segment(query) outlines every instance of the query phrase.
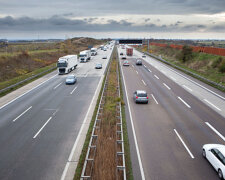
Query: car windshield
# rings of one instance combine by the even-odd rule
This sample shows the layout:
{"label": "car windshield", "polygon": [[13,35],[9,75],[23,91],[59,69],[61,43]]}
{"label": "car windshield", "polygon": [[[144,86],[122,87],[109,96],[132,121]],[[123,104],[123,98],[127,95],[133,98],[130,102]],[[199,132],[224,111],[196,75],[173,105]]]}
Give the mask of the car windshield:
{"label": "car windshield", "polygon": [[81,54],[80,57],[86,57],[86,55]]}
{"label": "car windshield", "polygon": [[128,63],[128,61],[123,62],[126,63]]}
{"label": "car windshield", "polygon": [[101,66],[101,64],[96,64],[96,66]]}
{"label": "car windshield", "polygon": [[141,93],[137,95],[139,96],[137,97],[147,97],[147,94],[145,93]]}
{"label": "car windshield", "polygon": [[68,76],[67,79],[74,79],[74,76]]}

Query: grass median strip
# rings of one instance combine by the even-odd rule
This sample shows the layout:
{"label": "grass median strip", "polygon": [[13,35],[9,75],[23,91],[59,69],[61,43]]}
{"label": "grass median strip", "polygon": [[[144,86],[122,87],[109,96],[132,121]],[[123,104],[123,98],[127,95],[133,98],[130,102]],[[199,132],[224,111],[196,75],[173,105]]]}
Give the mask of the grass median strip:
{"label": "grass median strip", "polygon": [[[107,80],[107,84],[106,88],[104,92],[104,106],[100,117],[98,113],[98,118],[101,118],[97,132],[98,140],[97,138],[96,150],[94,158],[94,161],[92,173],[92,179],[122,179],[123,176],[119,173],[117,173],[117,167],[118,163],[121,159],[118,160],[117,157],[118,147],[116,146],[117,142],[117,122],[118,124],[117,104],[121,102],[122,97],[119,97],[118,92],[117,85],[118,87],[118,81],[122,81],[117,78],[118,74],[118,65],[117,54],[114,50],[113,55],[109,69],[109,74]],[[103,86],[100,93],[92,120],[90,125],[79,161],[75,174],[74,179],[76,180],[80,179],[89,143],[93,127],[97,114],[97,110],[100,102],[100,98],[103,90]],[[127,179],[133,179],[129,152],[129,148],[128,137],[126,127],[125,112],[124,107],[124,103],[122,103],[122,115],[123,119],[122,120],[124,135],[125,153],[125,157],[126,165],[128,165],[128,170],[126,166],[126,175]],[[105,78],[103,84],[105,83]]]}

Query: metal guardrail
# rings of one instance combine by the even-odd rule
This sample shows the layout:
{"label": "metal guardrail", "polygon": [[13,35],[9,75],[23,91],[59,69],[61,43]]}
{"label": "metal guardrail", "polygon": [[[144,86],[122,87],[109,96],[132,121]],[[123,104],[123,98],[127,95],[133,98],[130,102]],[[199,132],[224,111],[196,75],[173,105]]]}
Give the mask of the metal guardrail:
{"label": "metal guardrail", "polygon": [[[92,178],[92,174],[94,162],[95,155],[98,141],[98,137],[97,132],[98,132],[100,128],[101,116],[103,111],[106,95],[105,90],[107,89],[108,81],[108,76],[110,72],[109,69],[112,60],[112,52],[107,68],[106,78],[104,84],[103,89],[100,100],[96,116],[89,144],[84,164],[81,175],[81,180],[88,180]],[[117,125],[117,136],[116,147],[122,151],[117,151],[116,157],[117,165],[116,178],[117,176],[117,180],[119,176],[118,172],[123,171],[123,180],[126,180],[125,156],[124,149],[124,144],[122,123],[121,102],[118,102],[116,107],[118,116],[117,117],[119,121],[116,125]],[[120,89],[119,78],[118,73],[117,74],[118,85],[117,88],[118,95],[120,98]],[[122,163],[121,165],[118,158],[122,157]],[[117,72],[118,72],[118,67],[117,68]],[[120,146],[119,148],[117,147]]]}
{"label": "metal guardrail", "polygon": [[160,57],[159,57],[147,52],[142,52],[150,56],[163,62],[164,63],[169,65],[173,67],[186,73],[186,74],[190,74],[191,76],[196,77],[204,82],[207,82],[205,83],[210,84],[218,87],[224,90],[225,90],[225,86],[222,85],[208,79],[201,76],[197,74],[187,70],[183,68],[173,64],[165,60]]}
{"label": "metal guardrail", "polygon": [[41,76],[41,75],[53,70],[57,68],[55,67],[53,67],[49,69],[37,74],[23,80],[7,87],[0,90],[0,93],[2,93],[17,86],[22,84],[35,78]]}

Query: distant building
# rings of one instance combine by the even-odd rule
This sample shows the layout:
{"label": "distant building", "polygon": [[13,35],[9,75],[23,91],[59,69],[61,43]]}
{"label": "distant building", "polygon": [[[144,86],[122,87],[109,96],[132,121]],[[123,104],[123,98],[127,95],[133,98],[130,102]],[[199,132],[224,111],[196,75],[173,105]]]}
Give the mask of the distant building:
{"label": "distant building", "polygon": [[0,39],[0,48],[5,47],[9,46],[8,45],[8,40],[6,39]]}

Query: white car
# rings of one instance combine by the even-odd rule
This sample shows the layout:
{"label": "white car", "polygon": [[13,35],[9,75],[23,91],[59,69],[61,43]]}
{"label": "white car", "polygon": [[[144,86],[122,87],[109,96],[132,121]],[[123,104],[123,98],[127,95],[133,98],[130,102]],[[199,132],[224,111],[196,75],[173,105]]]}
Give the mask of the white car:
{"label": "white car", "polygon": [[217,172],[220,179],[224,179],[225,175],[225,147],[224,145],[216,144],[206,144],[204,145],[203,146],[202,155],[208,160]]}

